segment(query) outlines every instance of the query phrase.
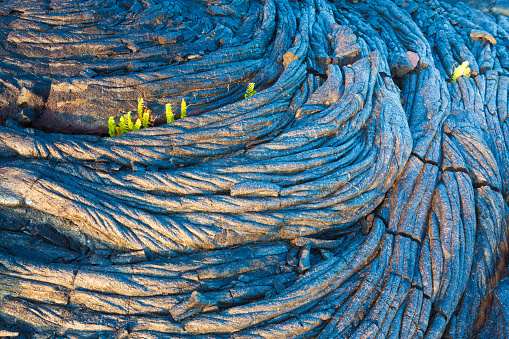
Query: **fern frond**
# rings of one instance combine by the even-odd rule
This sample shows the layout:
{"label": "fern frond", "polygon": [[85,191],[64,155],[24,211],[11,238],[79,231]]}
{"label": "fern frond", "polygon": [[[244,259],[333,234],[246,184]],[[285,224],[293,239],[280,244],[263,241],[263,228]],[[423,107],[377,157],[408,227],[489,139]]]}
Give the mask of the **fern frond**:
{"label": "fern frond", "polygon": [[131,113],[130,111],[125,115],[126,117],[126,123],[129,131],[133,131],[134,129],[134,123],[132,121]]}
{"label": "fern frond", "polygon": [[139,116],[141,116],[142,126],[143,128],[147,128],[149,124],[150,114],[151,113],[147,110],[146,110]]}
{"label": "fern frond", "polygon": [[119,125],[123,132],[124,133],[128,133],[129,131],[127,119],[127,114],[122,116],[121,116],[119,120],[120,120]]}
{"label": "fern frond", "polygon": [[181,108],[181,119],[183,119],[187,117],[186,111],[187,113],[187,107],[186,103],[184,99],[182,99]]}
{"label": "fern frond", "polygon": [[124,134],[124,132],[122,128],[118,126],[116,127],[115,128],[115,135],[119,136],[120,135]]}
{"label": "fern frond", "polygon": [[464,61],[463,63],[454,70],[453,76],[451,80],[453,81],[451,82],[456,82],[458,77],[463,76],[469,77],[470,73],[469,63],[468,61]]}
{"label": "fern frond", "polygon": [[108,129],[110,137],[114,137],[116,135],[115,132],[116,125],[115,121],[113,117],[110,117],[108,121]]}
{"label": "fern frond", "polygon": [[141,120],[138,118],[133,126],[133,130],[136,131],[140,129],[142,124]]}
{"label": "fern frond", "polygon": [[148,124],[149,126],[153,126],[153,125],[155,121],[155,119],[151,112],[151,110],[147,109],[145,109],[145,111],[148,115]]}
{"label": "fern frond", "polygon": [[246,88],[245,99],[246,99],[256,94],[256,91],[254,89],[255,83],[249,83],[247,89]]}
{"label": "fern frond", "polygon": [[171,106],[168,102],[165,107],[166,107],[166,119],[167,123],[170,123],[174,121],[174,116],[172,112]]}
{"label": "fern frond", "polygon": [[144,99],[142,98],[138,98],[138,115],[141,116],[144,110],[143,107],[144,109]]}

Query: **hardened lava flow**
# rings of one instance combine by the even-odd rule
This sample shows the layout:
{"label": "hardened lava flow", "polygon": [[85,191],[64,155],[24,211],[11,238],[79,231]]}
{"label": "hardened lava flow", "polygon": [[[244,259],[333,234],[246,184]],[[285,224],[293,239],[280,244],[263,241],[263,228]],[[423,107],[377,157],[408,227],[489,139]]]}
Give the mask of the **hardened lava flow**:
{"label": "hardened lava flow", "polygon": [[[509,125],[508,110],[509,62],[509,19],[501,14],[480,12],[461,3],[454,6],[432,1],[231,0],[206,1],[114,0],[67,1],[5,0],[0,3],[0,329],[1,335],[17,334],[19,338],[229,338],[244,339],[319,338],[509,338],[509,279],[506,275],[509,186]],[[136,99],[143,98],[153,110],[157,126],[107,138],[107,118],[136,110]],[[177,106],[183,98],[188,104],[188,117],[164,125],[164,108],[167,103]],[[256,94],[244,99],[247,83],[255,83]],[[457,67],[468,65],[458,77]]]}

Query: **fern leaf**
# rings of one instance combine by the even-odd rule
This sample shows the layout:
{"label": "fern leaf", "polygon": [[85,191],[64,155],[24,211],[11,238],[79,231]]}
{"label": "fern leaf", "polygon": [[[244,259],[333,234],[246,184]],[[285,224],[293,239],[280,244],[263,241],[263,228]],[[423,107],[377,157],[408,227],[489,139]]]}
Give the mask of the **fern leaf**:
{"label": "fern leaf", "polygon": [[115,131],[116,127],[115,121],[113,117],[110,117],[108,121],[108,129],[110,137],[114,137],[116,135]]}
{"label": "fern leaf", "polygon": [[118,126],[116,127],[115,128],[115,135],[119,136],[120,135],[124,134],[124,132],[122,128]]}
{"label": "fern leaf", "polygon": [[143,111],[141,115],[142,119],[142,126],[143,128],[147,128],[149,123],[150,113],[147,109],[144,113]]}
{"label": "fern leaf", "polygon": [[184,99],[182,99],[181,108],[181,119],[183,119],[187,117],[186,111],[187,113],[187,107],[186,103]]}
{"label": "fern leaf", "polygon": [[246,99],[256,94],[256,91],[254,89],[255,83],[249,83],[247,89],[246,88],[245,99]]}
{"label": "fern leaf", "polygon": [[119,125],[123,132],[124,133],[128,133],[129,131],[127,120],[127,114],[122,116],[121,116],[119,120],[120,120]]}
{"label": "fern leaf", "polygon": [[132,112],[128,112],[126,115],[126,120],[127,126],[129,131],[133,131],[134,129],[134,123],[132,122],[131,113]]}
{"label": "fern leaf", "polygon": [[133,126],[133,130],[136,131],[140,129],[142,124],[141,120],[138,118]]}
{"label": "fern leaf", "polygon": [[172,112],[171,106],[168,102],[165,107],[166,107],[166,119],[167,123],[170,123],[174,121],[174,116]]}
{"label": "fern leaf", "polygon": [[452,79],[452,82],[456,82],[458,77],[463,76],[469,77],[470,72],[469,63],[468,61],[464,61],[461,65],[457,67],[454,71]]}
{"label": "fern leaf", "polygon": [[141,116],[144,110],[143,111],[144,105],[144,99],[142,98],[138,98],[138,115]]}

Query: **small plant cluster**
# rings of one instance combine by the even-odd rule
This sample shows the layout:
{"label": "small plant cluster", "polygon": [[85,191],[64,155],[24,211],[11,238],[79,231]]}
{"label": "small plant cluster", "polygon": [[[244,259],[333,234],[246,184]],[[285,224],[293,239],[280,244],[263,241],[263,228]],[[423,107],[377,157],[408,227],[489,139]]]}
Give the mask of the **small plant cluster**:
{"label": "small plant cluster", "polygon": [[[118,125],[116,123],[114,117],[110,117],[108,121],[108,129],[110,137],[118,136],[129,132],[134,131],[151,126],[153,126],[155,118],[153,116],[151,111],[145,106],[143,98],[138,98],[138,118],[133,122],[130,111],[120,117]],[[165,108],[166,118],[166,122],[169,123],[173,122],[175,118],[170,104],[166,104]],[[255,83],[249,83],[244,96],[246,99],[256,94],[254,89]],[[184,99],[182,99],[181,106],[180,118],[183,119],[187,117],[187,105]]]}
{"label": "small plant cluster", "polygon": [[256,94],[256,91],[254,89],[255,83],[249,83],[244,96],[245,98],[246,99]]}
{"label": "small plant cluster", "polygon": [[458,77],[462,76],[469,77],[470,75],[471,69],[467,66],[469,66],[469,62],[467,61],[465,61],[454,70],[453,75],[451,80],[452,82],[456,82]]}
{"label": "small plant cluster", "polygon": [[[173,122],[175,120],[173,115],[171,106],[170,104],[166,104],[165,109],[166,107],[166,122],[169,123]],[[187,105],[184,99],[182,99],[181,106],[181,119],[187,118]]]}
{"label": "small plant cluster", "polygon": [[[110,117],[108,121],[108,129],[110,137],[118,136],[129,132],[152,126],[155,120],[150,109],[146,108],[143,98],[138,98],[138,117],[134,123],[131,116],[131,112],[129,112],[120,117],[118,125],[116,123],[114,118]],[[173,122],[175,120],[171,109],[171,104],[166,104],[166,115],[167,123]],[[186,112],[187,108],[186,102],[182,98],[181,109],[181,118],[186,118],[187,116]]]}

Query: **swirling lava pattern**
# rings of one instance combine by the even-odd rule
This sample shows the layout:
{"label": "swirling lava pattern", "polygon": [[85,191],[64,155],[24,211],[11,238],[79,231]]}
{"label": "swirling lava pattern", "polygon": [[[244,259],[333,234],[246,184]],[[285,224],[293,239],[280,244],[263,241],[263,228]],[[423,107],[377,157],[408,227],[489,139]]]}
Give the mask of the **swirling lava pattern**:
{"label": "swirling lava pattern", "polygon": [[[24,336],[146,338],[425,338],[509,337],[509,315],[503,306],[509,292],[504,274],[508,220],[509,174],[508,144],[509,20],[501,15],[484,14],[462,4],[455,7],[432,1],[329,2],[324,0],[208,1],[23,1],[8,0],[0,3],[0,54],[0,106],[6,120],[0,128],[0,317],[5,323],[0,329]],[[51,131],[104,133],[107,117],[132,108],[137,97],[144,97],[158,114],[167,102],[177,106],[183,97],[189,102],[190,117],[112,138],[51,133],[20,126],[24,123]],[[471,76],[450,81],[456,65],[469,61]],[[244,100],[243,93],[248,82],[255,82],[257,94]]]}

